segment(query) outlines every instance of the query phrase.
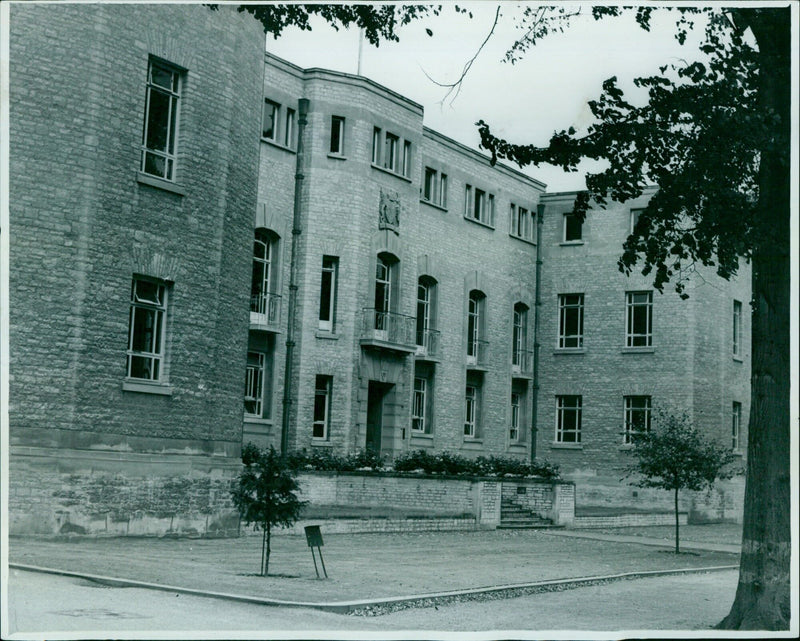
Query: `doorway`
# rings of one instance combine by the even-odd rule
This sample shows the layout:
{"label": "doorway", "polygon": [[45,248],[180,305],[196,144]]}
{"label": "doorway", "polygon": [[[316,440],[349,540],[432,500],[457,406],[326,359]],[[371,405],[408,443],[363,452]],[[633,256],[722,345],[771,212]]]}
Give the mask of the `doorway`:
{"label": "doorway", "polygon": [[384,402],[393,385],[388,383],[383,383],[376,381],[369,381],[368,388],[367,421],[366,441],[365,446],[368,451],[374,452],[380,454],[382,450],[382,441],[384,434],[383,424],[386,412],[384,410]]}

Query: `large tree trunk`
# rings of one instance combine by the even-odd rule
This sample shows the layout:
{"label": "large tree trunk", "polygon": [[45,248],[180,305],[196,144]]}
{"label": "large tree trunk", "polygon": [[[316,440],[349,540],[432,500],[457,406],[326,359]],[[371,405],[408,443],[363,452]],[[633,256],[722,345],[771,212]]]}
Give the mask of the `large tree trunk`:
{"label": "large tree trunk", "polygon": [[717,626],[724,629],[788,629],[790,616],[790,442],[789,419],[790,364],[789,347],[790,277],[789,237],[790,203],[789,138],[790,126],[790,13],[788,9],[739,10],[734,18],[744,19],[752,29],[759,45],[760,73],[759,99],[762,117],[771,112],[778,117],[772,142],[762,151],[759,180],[758,240],[753,260],[752,384],[741,564],[736,596],[729,615]]}

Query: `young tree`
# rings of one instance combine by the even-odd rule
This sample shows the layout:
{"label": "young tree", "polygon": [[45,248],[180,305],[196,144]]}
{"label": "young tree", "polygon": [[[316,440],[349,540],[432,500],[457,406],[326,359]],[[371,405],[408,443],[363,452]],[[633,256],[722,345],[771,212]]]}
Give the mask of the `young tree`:
{"label": "young tree", "polygon": [[679,490],[699,491],[711,487],[717,478],[727,478],[723,469],[736,458],[732,451],[704,438],[693,426],[687,414],[676,414],[661,412],[656,415],[655,427],[651,431],[635,433],[633,442],[634,446],[629,452],[638,460],[628,468],[626,477],[637,477],[630,483],[642,487],[658,488],[674,492],[675,536],[675,553],[679,555]]}
{"label": "young tree", "polygon": [[238,478],[238,483],[231,493],[233,502],[247,525],[254,524],[263,531],[260,576],[268,576],[271,547],[271,530],[273,526],[290,527],[299,519],[302,508],[308,503],[297,498],[299,487],[293,473],[287,466],[286,462],[271,445],[269,450],[262,450],[250,442],[243,448],[242,457],[244,468]]}

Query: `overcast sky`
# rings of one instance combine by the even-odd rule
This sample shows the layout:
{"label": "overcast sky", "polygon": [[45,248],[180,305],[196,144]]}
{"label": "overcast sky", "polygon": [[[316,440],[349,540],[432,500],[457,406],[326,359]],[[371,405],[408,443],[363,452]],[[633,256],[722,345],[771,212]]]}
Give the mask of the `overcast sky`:
{"label": "overcast sky", "polygon": [[[693,35],[694,41],[681,47],[674,38],[675,14],[665,12],[655,20],[650,34],[637,26],[632,16],[594,21],[587,5],[563,33],[550,34],[514,65],[502,62],[506,50],[520,34],[513,17],[520,12],[520,3],[500,3],[501,15],[496,31],[471,68],[456,99],[445,99],[446,89],[436,86],[425,74],[440,82],[453,82],[489,33],[498,3],[481,1],[458,3],[473,11],[473,20],[458,14],[446,3],[441,15],[402,27],[399,43],[382,43],[378,49],[364,42],[361,74],[417,102],[425,108],[425,125],[476,149],[479,141],[474,123],[483,117],[497,134],[519,143],[546,144],[552,132],[574,126],[579,129],[592,121],[586,102],[600,95],[602,81],[616,74],[622,86],[633,91],[632,78],[656,73],[659,66],[682,58],[695,59],[701,30]],[[357,73],[359,41],[358,30],[335,31],[321,21],[315,21],[311,32],[288,29],[279,39],[267,39],[267,50],[302,67],[321,67],[351,73]],[[583,189],[583,173],[567,174],[555,167],[525,168],[526,173],[548,184],[548,191]],[[433,37],[427,36],[425,28],[433,30]]]}

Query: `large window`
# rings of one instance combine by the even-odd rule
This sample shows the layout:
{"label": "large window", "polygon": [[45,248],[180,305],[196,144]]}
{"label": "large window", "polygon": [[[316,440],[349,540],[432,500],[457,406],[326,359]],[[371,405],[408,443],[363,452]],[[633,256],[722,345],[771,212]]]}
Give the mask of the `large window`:
{"label": "large window", "polygon": [[174,67],[152,58],[149,63],[146,96],[146,107],[143,132],[141,172],[163,179],[173,181],[175,177],[176,150],[181,86],[181,73]]}
{"label": "large window", "polygon": [[732,349],[734,357],[741,357],[742,353],[742,302],[734,300],[733,305],[733,342]]}
{"label": "large window", "polygon": [[244,404],[244,411],[246,416],[257,417],[261,418],[263,410],[264,381],[265,377],[265,354],[258,352],[248,352],[247,359]]}
{"label": "large window", "polygon": [[513,310],[512,347],[512,364],[516,370],[527,369],[525,360],[527,355],[527,314],[528,308],[522,303],[515,303]]}
{"label": "large window", "polygon": [[651,428],[651,396],[624,396],[624,421],[623,444],[634,444],[636,435],[649,432]]}
{"label": "large window", "polygon": [[167,302],[167,288],[165,282],[141,277],[134,277],[132,282],[129,318],[129,331],[127,357],[127,374],[129,378],[160,382],[165,379],[164,364],[164,351]]}
{"label": "large window", "polygon": [[520,439],[521,417],[521,394],[512,391],[511,398],[511,413],[509,431],[509,441],[512,443],[517,443]]}
{"label": "large window", "polygon": [[417,296],[416,331],[416,344],[427,349],[431,349],[431,330],[435,327],[434,318],[434,309],[436,285],[435,281],[429,277],[423,276],[418,279]]}
{"label": "large window", "polygon": [[325,331],[332,332],[334,331],[338,267],[338,258],[331,256],[323,256],[322,261],[320,293],[319,324],[319,329]]}
{"label": "large window", "polygon": [[345,139],[344,132],[345,118],[338,116],[332,116],[331,121],[331,130],[330,153],[338,155],[344,155],[345,151]]}
{"label": "large window", "polygon": [[388,316],[391,310],[392,302],[392,297],[393,263],[385,256],[382,255],[377,257],[376,266],[374,299],[375,319],[375,330],[387,330],[389,322]]}
{"label": "large window", "polygon": [[581,443],[582,403],[582,397],[578,395],[556,396],[557,410],[557,418],[555,440],[558,443],[564,443],[577,444]]}
{"label": "large window", "polygon": [[480,401],[479,389],[476,385],[467,383],[465,393],[465,410],[464,437],[476,438],[478,433],[479,400]]}
{"label": "large window", "polygon": [[317,375],[315,382],[315,392],[313,422],[312,435],[313,439],[320,439],[325,440],[329,438],[330,426],[330,412],[332,385],[332,376]]}
{"label": "large window", "polygon": [[466,185],[465,192],[465,216],[470,219],[489,225],[493,225],[494,219],[494,194],[488,194],[483,190],[478,188],[474,188],[470,185]]}
{"label": "large window", "polygon": [[277,236],[264,229],[257,229],[255,234],[251,284],[251,293],[250,312],[266,315],[270,322],[277,322],[279,296],[274,293],[275,285],[275,260],[277,252]]}
{"label": "large window", "polygon": [[739,402],[733,402],[732,407],[732,413],[731,446],[733,450],[739,450],[741,446],[741,431],[742,409],[742,404]]}
{"label": "large window", "polygon": [[560,294],[558,298],[559,302],[559,324],[558,349],[571,349],[583,347],[583,321],[584,295],[582,294]]}
{"label": "large window", "polygon": [[626,292],[626,347],[652,347],[652,291],[644,292]]}
{"label": "large window", "polygon": [[414,382],[414,388],[412,414],[412,432],[423,433],[427,433],[428,431],[426,406],[427,408],[427,379],[422,377],[415,377]]}
{"label": "large window", "polygon": [[480,360],[481,352],[484,321],[485,295],[477,290],[472,290],[469,292],[468,305],[467,332],[467,356],[469,361],[473,362]]}
{"label": "large window", "polygon": [[511,203],[510,208],[510,232],[512,236],[530,241],[534,241],[535,219],[535,214],[526,208]]}
{"label": "large window", "polygon": [[429,167],[425,167],[425,172],[422,191],[422,199],[427,202],[441,207],[446,208],[447,204],[447,175]]}
{"label": "large window", "polygon": [[563,221],[563,238],[564,242],[578,242],[582,240],[582,221],[577,216],[570,214],[564,214]]}

